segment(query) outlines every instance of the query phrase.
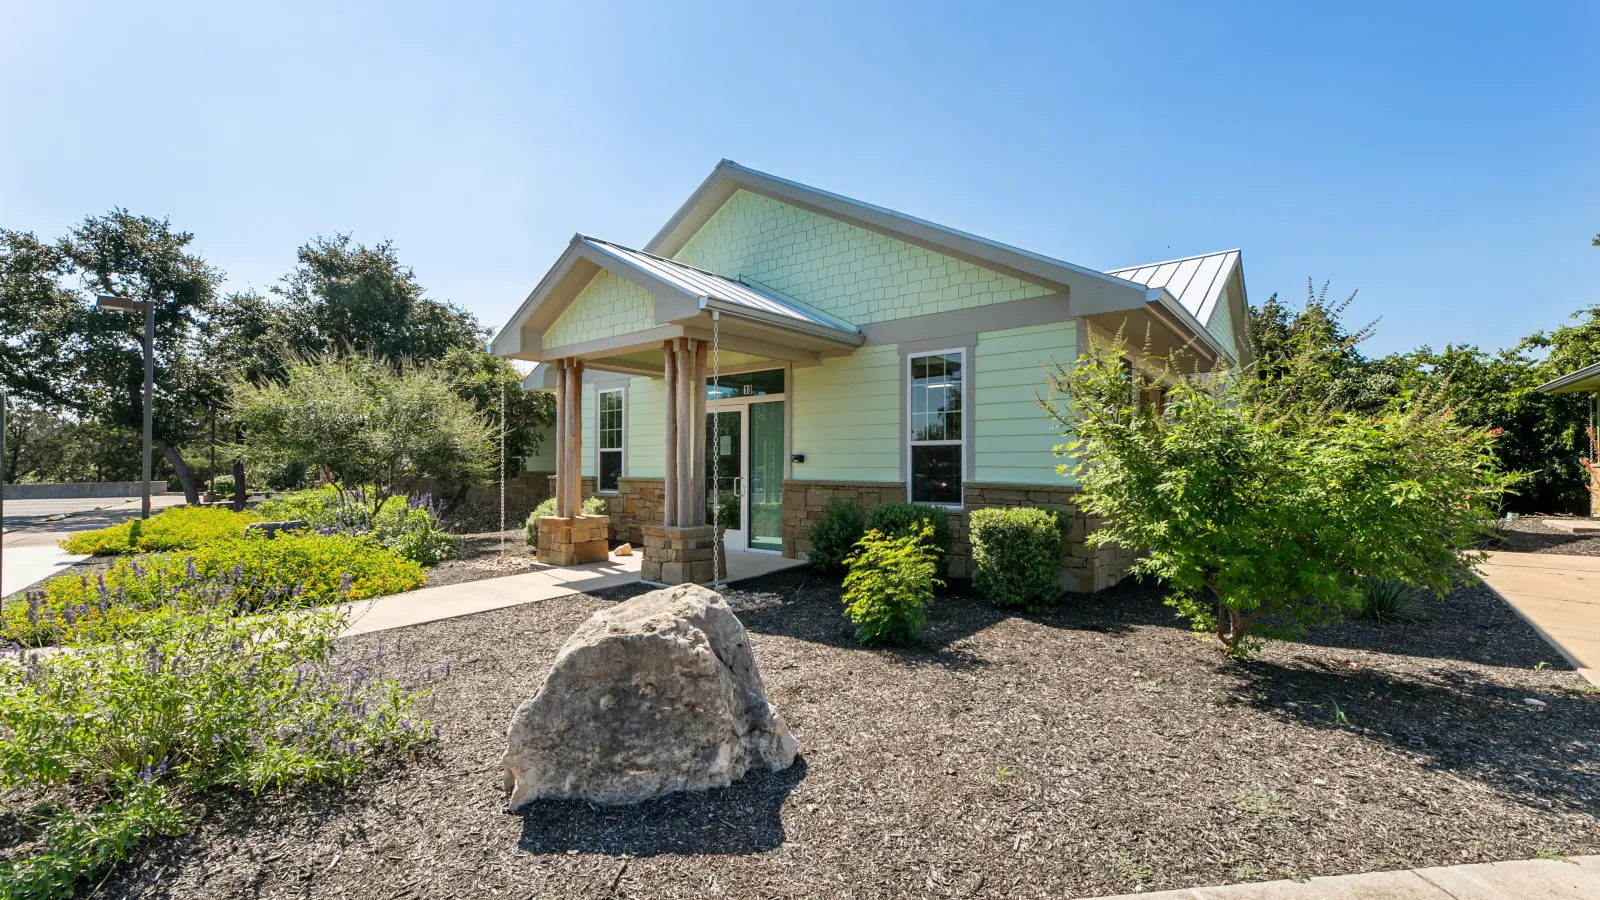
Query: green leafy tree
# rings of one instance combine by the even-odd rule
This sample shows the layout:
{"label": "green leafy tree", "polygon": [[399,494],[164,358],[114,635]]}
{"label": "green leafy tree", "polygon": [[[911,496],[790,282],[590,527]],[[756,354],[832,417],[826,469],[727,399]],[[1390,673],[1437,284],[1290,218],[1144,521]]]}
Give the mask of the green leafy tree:
{"label": "green leafy tree", "polygon": [[501,427],[501,406],[503,398],[506,430],[505,452],[508,459],[536,452],[545,430],[555,425],[555,401],[552,393],[523,390],[521,375],[509,362],[476,347],[457,347],[448,351],[439,363],[439,368],[460,396],[470,401],[489,425],[494,438],[498,443]]}
{"label": "green leafy tree", "polygon": [[[1118,344],[1092,336],[1089,352],[1073,366],[1059,366],[1047,375],[1050,387],[1066,405],[1044,405],[1071,437],[1061,450],[1075,461],[1062,467],[1082,484],[1082,508],[1108,521],[1090,542],[1143,548],[1134,571],[1161,578],[1171,589],[1168,601],[1199,630],[1214,633],[1230,655],[1244,655],[1266,638],[1289,635],[1355,607],[1361,578],[1395,578],[1442,595],[1478,556],[1468,548],[1510,481],[1495,466],[1492,434],[1457,423],[1448,411],[1412,396],[1375,414],[1340,412],[1305,414],[1309,406],[1264,402],[1248,381],[1232,374],[1128,373]],[[1135,392],[1165,384],[1166,398],[1159,411],[1134,403]]]}
{"label": "green leafy tree", "polygon": [[481,347],[485,335],[473,316],[447,302],[429,299],[410,268],[401,264],[392,242],[384,241],[372,247],[353,242],[350,235],[342,234],[329,238],[319,237],[298,249],[298,265],[273,292],[287,301],[292,312],[296,350],[304,357],[358,353],[392,361],[441,359],[452,349]]}
{"label": "green leafy tree", "polygon": [[236,384],[233,412],[245,435],[242,456],[266,466],[323,470],[342,490],[372,488],[368,499],[375,515],[395,492],[397,482],[408,477],[432,477],[451,486],[486,476],[492,468],[493,446],[486,424],[471,403],[458,395],[446,376],[437,368],[412,363],[396,367],[361,355],[292,364],[281,381]]}

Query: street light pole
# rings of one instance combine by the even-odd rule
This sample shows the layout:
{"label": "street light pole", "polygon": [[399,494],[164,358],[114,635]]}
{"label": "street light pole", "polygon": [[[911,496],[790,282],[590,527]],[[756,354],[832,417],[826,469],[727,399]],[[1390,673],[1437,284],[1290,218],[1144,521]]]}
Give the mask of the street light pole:
{"label": "street light pole", "polygon": [[147,298],[144,302],[144,346],[143,426],[142,487],[142,519],[149,519],[151,514],[151,497],[153,422],[153,345],[155,325],[153,300]]}
{"label": "street light pole", "polygon": [[142,312],[144,317],[143,354],[144,372],[143,395],[143,446],[141,471],[142,477],[142,505],[141,518],[146,519],[150,518],[151,508],[152,450],[153,436],[153,345],[155,325],[153,299],[137,300],[111,295],[97,295],[97,308],[130,313]]}

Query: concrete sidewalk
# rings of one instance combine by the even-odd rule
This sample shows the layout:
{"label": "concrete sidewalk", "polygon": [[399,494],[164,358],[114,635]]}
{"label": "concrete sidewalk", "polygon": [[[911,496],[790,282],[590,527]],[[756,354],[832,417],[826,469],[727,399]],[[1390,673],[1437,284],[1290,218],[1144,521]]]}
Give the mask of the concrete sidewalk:
{"label": "concrete sidewalk", "polygon": [[0,597],[7,597],[56,575],[77,562],[86,559],[87,555],[69,554],[51,540],[46,542],[6,543],[3,548],[4,558],[0,571]]}
{"label": "concrete sidewalk", "polygon": [[1305,882],[1278,881],[1123,895],[1099,900],[1537,900],[1595,900],[1600,897],[1600,857],[1591,856],[1557,860],[1530,860],[1312,878]]}
{"label": "concrete sidewalk", "polygon": [[1477,569],[1484,582],[1498,594],[1592,684],[1600,685],[1600,557],[1504,552],[1493,552]]}
{"label": "concrete sidewalk", "polygon": [[[531,572],[435,587],[429,587],[352,604],[347,636],[399,628],[568,595],[593,591],[638,581],[642,556],[637,553],[627,557],[612,557],[606,561],[569,567],[540,566]],[[730,582],[805,564],[770,554],[730,551],[727,565]]]}

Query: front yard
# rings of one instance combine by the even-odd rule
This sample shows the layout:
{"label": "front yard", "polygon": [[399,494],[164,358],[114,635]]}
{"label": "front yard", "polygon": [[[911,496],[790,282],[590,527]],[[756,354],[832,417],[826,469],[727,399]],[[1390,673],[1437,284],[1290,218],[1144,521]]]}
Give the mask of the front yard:
{"label": "front yard", "polygon": [[503,813],[499,759],[511,710],[535,693],[559,645],[591,612],[630,593],[570,597],[341,641],[346,660],[370,659],[383,641],[385,671],[408,685],[433,686],[421,712],[443,728],[440,741],[348,789],[211,798],[191,835],[159,842],[108,880],[101,893],[118,897],[678,897],[1091,896],[1135,890],[1600,851],[1600,698],[1485,588],[1459,589],[1417,626],[1381,626],[1358,621],[1316,631],[1304,642],[1273,643],[1256,660],[1235,665],[1183,628],[1151,587],[1128,583],[1096,596],[1067,596],[1059,609],[1039,617],[1010,616],[969,595],[942,595],[930,610],[928,646],[916,651],[861,650],[840,611],[838,583],[802,568],[738,585],[791,598],[783,607],[743,613],[769,694],[800,740],[801,758],[788,772],[755,774],[730,788],[619,809],[547,803],[520,817]]}

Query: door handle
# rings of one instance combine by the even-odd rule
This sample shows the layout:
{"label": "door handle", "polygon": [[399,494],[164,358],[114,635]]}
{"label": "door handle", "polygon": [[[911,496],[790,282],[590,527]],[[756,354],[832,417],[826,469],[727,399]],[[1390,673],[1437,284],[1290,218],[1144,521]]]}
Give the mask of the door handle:
{"label": "door handle", "polygon": [[736,497],[743,498],[744,494],[744,485],[742,476],[734,476],[733,483],[733,492]]}

